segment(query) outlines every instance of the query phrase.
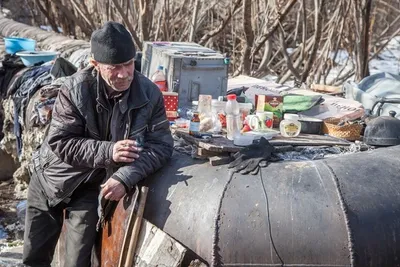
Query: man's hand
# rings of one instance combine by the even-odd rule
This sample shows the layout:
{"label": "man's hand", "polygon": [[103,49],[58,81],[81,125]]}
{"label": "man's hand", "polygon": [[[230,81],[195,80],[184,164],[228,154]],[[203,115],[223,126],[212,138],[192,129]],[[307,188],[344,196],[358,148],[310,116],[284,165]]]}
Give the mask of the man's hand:
{"label": "man's hand", "polygon": [[101,185],[102,190],[101,191],[102,196],[106,199],[115,201],[119,201],[126,193],[126,191],[124,185],[120,182],[112,178],[109,178],[105,183]]}
{"label": "man's hand", "polygon": [[134,161],[139,157],[138,152],[142,151],[142,148],[138,147],[136,141],[131,140],[127,139],[128,140],[123,140],[116,142],[113,148],[113,161],[117,163],[130,163]]}

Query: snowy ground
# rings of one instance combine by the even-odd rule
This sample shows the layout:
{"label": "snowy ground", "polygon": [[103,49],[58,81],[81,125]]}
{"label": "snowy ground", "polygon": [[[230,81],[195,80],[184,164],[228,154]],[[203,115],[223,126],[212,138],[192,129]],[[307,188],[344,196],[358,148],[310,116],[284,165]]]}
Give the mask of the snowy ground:
{"label": "snowy ground", "polygon": [[[385,48],[381,51],[379,55],[370,61],[369,66],[371,75],[378,73],[385,72],[396,74],[400,74],[400,35],[391,40]],[[348,59],[349,55],[347,51],[343,50],[340,50],[337,55],[335,61],[337,65],[336,67],[332,68],[327,79],[328,83],[332,81],[337,77],[339,73],[342,75],[346,73],[350,70],[354,70],[354,67]],[[276,81],[277,76],[272,75],[268,75],[263,78],[270,81]],[[288,48],[287,51],[289,54],[293,52],[293,48]],[[293,86],[293,81],[289,81],[285,84]],[[330,56],[333,60],[334,53],[332,52]],[[353,81],[353,76],[348,80]],[[346,63],[347,61],[347,66],[343,67]]]}

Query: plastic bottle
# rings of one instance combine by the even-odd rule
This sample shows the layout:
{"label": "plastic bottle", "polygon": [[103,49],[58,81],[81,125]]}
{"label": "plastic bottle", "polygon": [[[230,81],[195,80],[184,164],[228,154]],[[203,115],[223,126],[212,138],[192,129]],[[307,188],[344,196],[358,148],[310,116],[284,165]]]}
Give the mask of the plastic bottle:
{"label": "plastic bottle", "polygon": [[152,82],[153,82],[158,86],[161,91],[167,92],[168,90],[166,77],[163,71],[164,67],[160,65],[159,67],[158,65],[157,71],[153,74],[151,78]]}
{"label": "plastic bottle", "polygon": [[301,123],[297,120],[299,120],[299,116],[296,114],[285,114],[284,117],[284,121],[283,119],[280,123],[280,131],[282,136],[287,137],[294,137],[298,136],[301,130]]}
{"label": "plastic bottle", "polygon": [[240,136],[240,131],[242,127],[242,123],[240,113],[239,103],[236,100],[236,95],[232,94],[227,96],[227,101],[225,109],[227,127],[226,125],[227,131],[227,137],[230,141],[236,139],[234,138]]}

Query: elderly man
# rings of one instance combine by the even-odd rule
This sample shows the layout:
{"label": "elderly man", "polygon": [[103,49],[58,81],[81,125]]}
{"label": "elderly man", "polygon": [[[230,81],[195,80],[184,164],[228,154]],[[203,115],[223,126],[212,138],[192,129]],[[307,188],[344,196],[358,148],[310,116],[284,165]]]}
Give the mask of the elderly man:
{"label": "elderly man", "polygon": [[54,106],[51,124],[45,141],[33,157],[33,171],[29,187],[24,244],[23,262],[28,266],[50,266],[63,223],[66,228],[66,249],[65,266],[74,267],[90,266],[91,252],[96,238],[96,225],[99,219],[97,211],[99,193],[107,200],[118,201],[141,180],[163,166],[171,156],[173,149],[173,143],[165,110],[162,94],[155,84],[134,70],[135,49],[131,36],[122,24],[109,22],[91,35],[91,66],[71,76],[60,90],[58,97]]}

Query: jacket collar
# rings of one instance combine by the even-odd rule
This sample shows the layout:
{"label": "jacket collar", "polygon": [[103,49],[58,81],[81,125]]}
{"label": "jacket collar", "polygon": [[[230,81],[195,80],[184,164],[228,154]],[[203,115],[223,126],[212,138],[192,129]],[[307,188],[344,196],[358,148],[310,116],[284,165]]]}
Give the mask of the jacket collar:
{"label": "jacket collar", "polygon": [[134,78],[130,87],[129,92],[128,105],[129,109],[136,109],[141,107],[145,105],[149,102],[149,99],[145,91],[146,88],[143,87],[140,81],[143,77],[140,73],[135,70],[134,73]]}
{"label": "jacket collar", "polygon": [[[120,111],[124,114],[128,110],[140,108],[149,102],[149,100],[144,91],[143,92],[144,88],[140,85],[141,74],[135,70],[134,74],[134,78],[129,89],[125,92],[119,101]],[[100,74],[94,69],[92,74],[95,75],[97,80],[97,96],[96,101],[106,109],[108,108],[108,102],[107,98],[106,93],[105,83]]]}

